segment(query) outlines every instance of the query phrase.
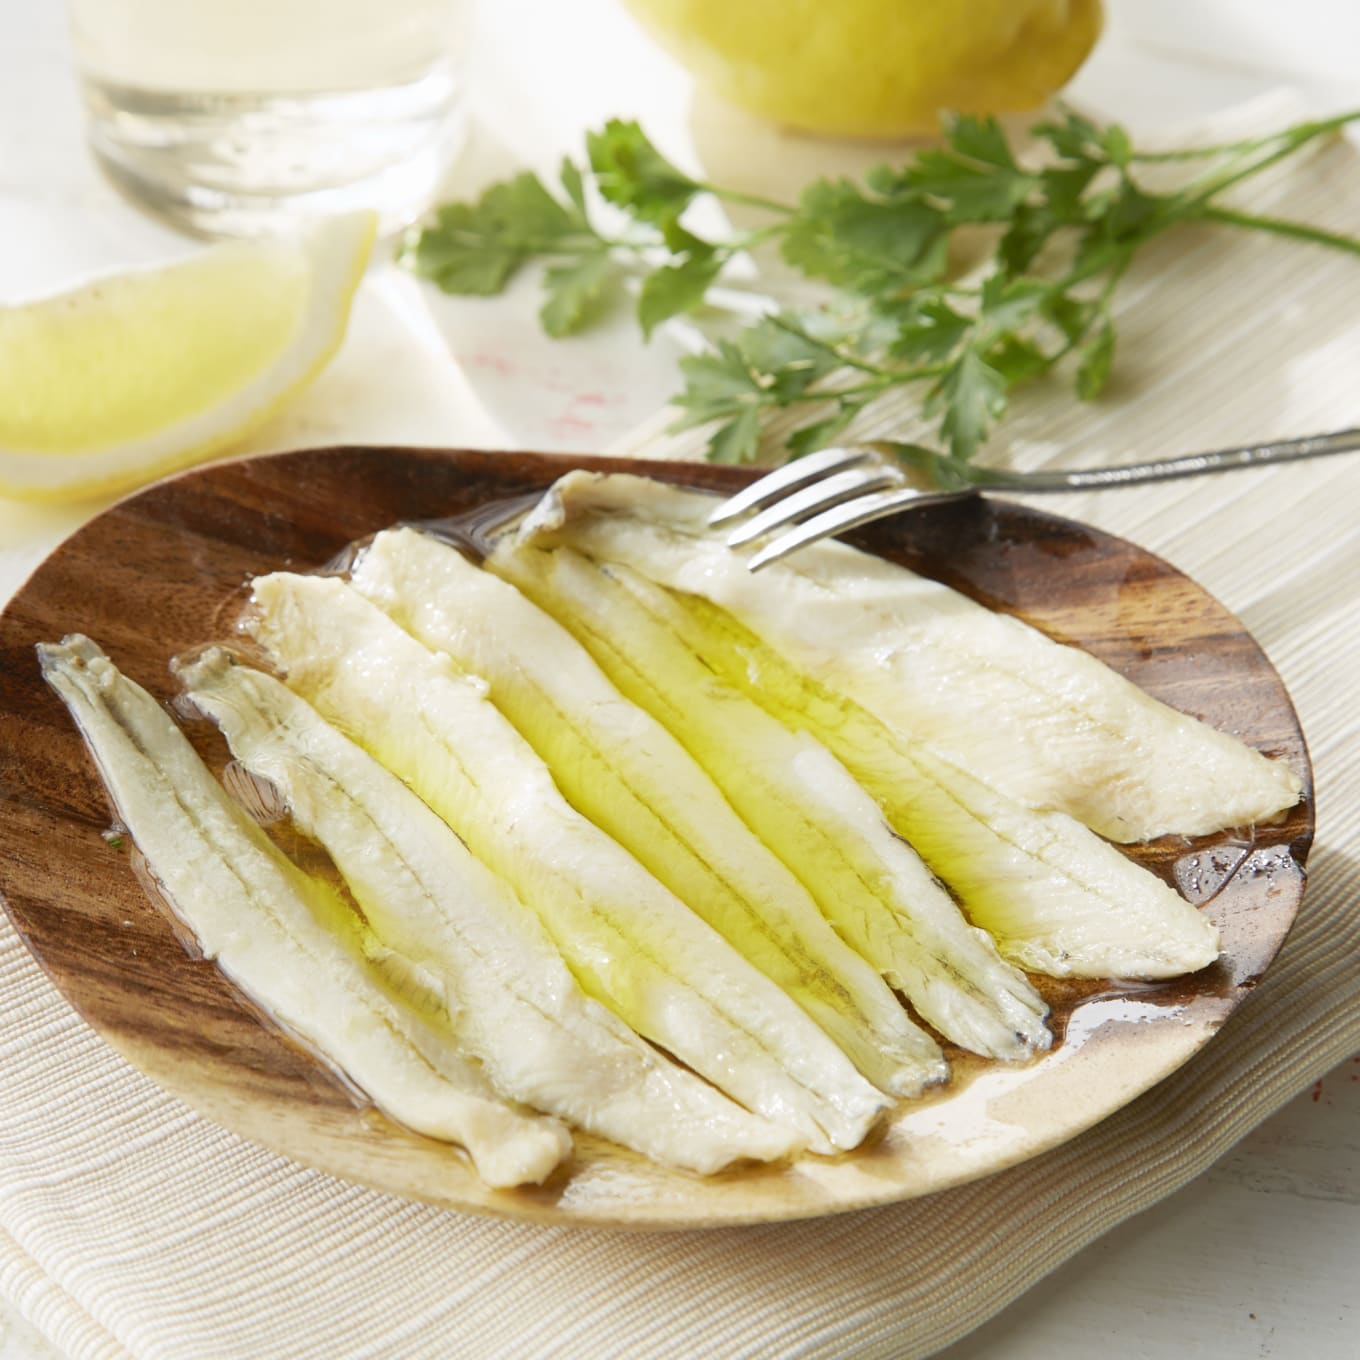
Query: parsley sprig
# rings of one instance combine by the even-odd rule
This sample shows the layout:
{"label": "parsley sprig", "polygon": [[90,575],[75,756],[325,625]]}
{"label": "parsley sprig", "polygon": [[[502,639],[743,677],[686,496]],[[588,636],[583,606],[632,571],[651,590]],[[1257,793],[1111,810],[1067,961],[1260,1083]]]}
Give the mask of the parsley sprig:
{"label": "parsley sprig", "polygon": [[[598,319],[632,284],[638,321],[647,336],[662,322],[705,305],[732,259],[774,246],[793,269],[832,288],[829,303],[817,308],[784,307],[683,361],[677,429],[712,424],[709,458],[726,463],[750,462],[757,456],[763,415],[776,408],[805,407],[809,416],[787,441],[794,456],[829,444],[866,407],[891,388],[919,384],[924,415],[936,423],[943,461],[968,462],[1005,412],[1013,388],[1063,367],[1082,401],[1097,398],[1109,378],[1116,344],[1111,302],[1136,252],[1167,230],[1201,222],[1266,232],[1360,255],[1360,241],[1299,222],[1240,211],[1222,201],[1229,190],[1357,118],[1360,112],[1303,122],[1264,137],[1161,153],[1136,150],[1125,130],[1064,111],[1030,130],[1041,155],[1022,165],[995,119],[962,116],[947,120],[941,145],[918,151],[903,167],[877,167],[862,182],[817,179],[791,205],[743,194],[685,175],[658,152],[636,122],[615,120],[587,137],[585,166],[565,159],[552,190],[528,171],[489,187],[476,202],[448,204],[405,244],[403,260],[451,294],[496,295],[526,263],[543,263],[542,324],[553,337],[578,333]],[[765,224],[716,239],[699,236],[685,220],[704,196],[760,210]],[[951,247],[961,229],[989,231],[990,255],[963,279],[951,273]],[[1172,188],[1151,188],[1147,169],[1181,170]]]}

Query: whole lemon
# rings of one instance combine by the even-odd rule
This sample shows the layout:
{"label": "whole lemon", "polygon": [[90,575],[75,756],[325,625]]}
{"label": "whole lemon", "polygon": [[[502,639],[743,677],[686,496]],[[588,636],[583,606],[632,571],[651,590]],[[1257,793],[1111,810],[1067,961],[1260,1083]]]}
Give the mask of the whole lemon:
{"label": "whole lemon", "polygon": [[789,126],[832,135],[890,137],[935,131],[942,111],[1004,114],[1037,108],[1072,76],[1098,38],[1102,20],[1101,0],[626,0],[645,26],[698,78],[736,105]]}

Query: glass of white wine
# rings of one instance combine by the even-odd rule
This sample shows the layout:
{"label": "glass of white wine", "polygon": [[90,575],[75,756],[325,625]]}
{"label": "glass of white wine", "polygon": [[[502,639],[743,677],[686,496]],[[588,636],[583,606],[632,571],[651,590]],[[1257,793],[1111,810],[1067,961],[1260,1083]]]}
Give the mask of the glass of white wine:
{"label": "glass of white wine", "polygon": [[136,202],[192,230],[211,235],[255,235],[297,223],[298,218],[370,208],[379,212],[383,228],[391,231],[412,220],[427,205],[462,137],[463,0],[69,0],[73,41],[88,114],[89,139],[95,155],[114,183]]}

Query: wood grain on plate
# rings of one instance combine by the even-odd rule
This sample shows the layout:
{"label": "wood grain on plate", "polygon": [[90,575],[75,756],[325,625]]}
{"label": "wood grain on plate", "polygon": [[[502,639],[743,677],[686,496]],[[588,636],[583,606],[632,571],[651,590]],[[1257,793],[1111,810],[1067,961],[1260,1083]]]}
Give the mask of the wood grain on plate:
{"label": "wood grain on plate", "polygon": [[[252,575],[284,567],[305,571],[326,564],[347,543],[398,521],[438,517],[545,486],[572,465],[635,472],[728,492],[750,479],[746,472],[707,466],[439,450],[344,448],[301,452],[208,467],[159,484],[109,509],[53,552],[0,617],[0,894],[13,921],[62,993],[119,1052],[191,1106],[238,1133],[322,1170],[410,1198],[548,1222],[626,1226],[695,1226],[795,1218],[895,1201],[995,1171],[1076,1135],[1166,1075],[1205,1043],[1278,950],[1301,900],[1312,819],[1310,772],[1303,738],[1281,680],[1237,620],[1185,576],[1131,544],[1048,514],[985,498],[928,508],[866,529],[856,541],[1093,652],[1160,698],[1288,761],[1305,778],[1305,800],[1277,824],[1189,842],[1170,837],[1131,852],[1205,908],[1223,930],[1224,956],[1212,969],[1173,984],[1067,986],[1037,979],[1054,1006],[1055,1050],[1021,1068],[958,1057],[949,1087],[897,1109],[882,1132],[856,1153],[704,1178],[666,1171],[612,1145],[580,1135],[573,1163],[545,1187],[510,1192],[485,1189],[460,1152],[392,1125],[260,1018],[211,964],[192,958],[136,877],[132,854],[105,841],[111,807],[71,720],[40,678],[33,644],[88,632],[131,677],[165,700],[175,694],[167,660],[224,632]],[[190,737],[215,771],[228,757],[216,731],[197,722]]]}

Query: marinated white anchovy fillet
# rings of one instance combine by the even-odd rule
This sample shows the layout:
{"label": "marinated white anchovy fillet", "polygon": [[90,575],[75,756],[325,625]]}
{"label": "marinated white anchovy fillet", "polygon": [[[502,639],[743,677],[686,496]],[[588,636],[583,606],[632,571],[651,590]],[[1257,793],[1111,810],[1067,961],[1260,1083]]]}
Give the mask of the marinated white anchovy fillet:
{"label": "marinated white anchovy fillet", "polygon": [[794,1138],[751,1115],[644,1044],[620,1020],[581,992],[533,915],[409,789],[281,683],[214,650],[181,670],[192,701],[218,722],[240,763],[281,790],[300,828],[326,847],[378,936],[448,983],[458,1033],[499,1089],[666,1163],[708,1173],[744,1156],[768,1160],[792,1151]]}
{"label": "marinated white anchovy fillet", "polygon": [[[675,608],[669,617],[712,673],[737,686],[786,726],[809,733],[827,745],[875,800],[890,823],[958,897],[970,921],[991,933],[1003,955],[1027,969],[1057,976],[1160,978],[1193,972],[1217,958],[1218,934],[1211,922],[1160,880],[1066,814],[1031,809],[927,744],[903,739],[843,694],[828,688],[702,596],[667,592]],[[615,563],[616,579],[628,579],[629,568]]]}
{"label": "marinated white anchovy fillet", "polygon": [[714,500],[640,478],[573,473],[557,482],[534,517],[542,533],[567,525],[574,546],[592,555],[626,563],[660,584],[702,596],[725,608],[811,676],[849,697],[901,735],[948,752],[961,768],[1034,808],[1065,811],[1115,842],[1135,842],[1167,833],[1194,836],[1264,820],[1297,802],[1302,783],[1285,762],[1268,760],[1237,739],[1161,704],[1084,651],[1054,642],[1019,620],[993,612],[944,585],[842,544],[824,541],[756,574],[705,525]]}
{"label": "marinated white anchovy fillet", "polygon": [[1003,953],[1030,969],[1059,976],[1167,977],[1194,971],[1216,958],[1218,937],[1211,923],[1173,890],[1067,814],[1032,810],[973,777],[943,754],[903,740],[850,701],[825,689],[764,645],[731,616],[700,597],[664,592],[681,632],[713,671],[740,687],[791,728],[812,732],[833,749],[885,812],[892,827],[909,840],[961,898],[971,918],[995,936]]}
{"label": "marinated white anchovy fillet", "polygon": [[570,1136],[559,1122],[514,1109],[499,1098],[476,1064],[461,1055],[437,1026],[393,999],[383,971],[364,957],[367,944],[361,924],[337,894],[293,865],[218,785],[166,711],[143,689],[122,675],[94,643],[78,635],[38,648],[44,676],[67,704],[99,768],[116,810],[168,901],[211,960],[282,1026],[331,1062],[392,1117],[423,1135],[464,1145],[487,1184],[503,1187],[544,1180],[571,1150]]}
{"label": "marinated white anchovy fillet", "polygon": [[379,534],[354,567],[351,584],[427,647],[451,656],[459,667],[487,681],[490,699],[544,760],[568,801],[631,852],[651,872],[802,1006],[875,1084],[890,1092],[919,1089],[922,1065],[938,1068],[938,1048],[913,1023],[877,971],[838,936],[803,885],[739,818],[709,777],[665,728],[620,693],[571,634],[512,586],[428,535],[405,529]]}
{"label": "marinated white anchovy fillet", "polygon": [[948,1038],[975,1052],[1008,1059],[1023,1058],[1051,1042],[1044,1022],[1047,1006],[1021,973],[1001,959],[988,935],[970,926],[915,853],[885,824],[881,810],[839,761],[813,737],[791,731],[707,666],[686,635],[685,620],[667,593],[623,568],[604,569],[566,548],[549,552],[501,545],[488,561],[577,634],[622,691],[668,726],[714,778],[737,810],[801,879],[842,935],[906,994],[920,1014]]}
{"label": "marinated white anchovy fillet", "polygon": [[804,1137],[815,1151],[855,1146],[887,1103],[812,1020],[612,839],[566,803],[543,762],[485,696],[485,684],[459,675],[345,583],[332,579],[278,576],[257,580],[258,636],[288,674],[290,684],[415,790],[492,870],[501,875],[540,916],[582,986],[630,1024],[744,1105]]}

